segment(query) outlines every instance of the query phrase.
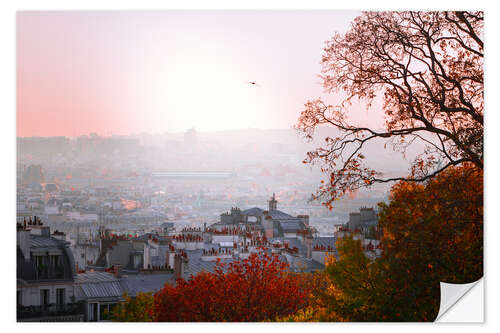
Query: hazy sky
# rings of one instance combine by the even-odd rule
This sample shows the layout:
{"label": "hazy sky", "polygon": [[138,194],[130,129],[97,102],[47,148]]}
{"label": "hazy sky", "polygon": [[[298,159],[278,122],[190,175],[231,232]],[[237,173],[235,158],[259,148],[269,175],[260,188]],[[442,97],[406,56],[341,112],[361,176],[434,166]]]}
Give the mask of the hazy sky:
{"label": "hazy sky", "polygon": [[[323,44],[336,32],[344,32],[358,12],[338,11],[197,11],[118,12],[19,12],[17,16],[17,136],[47,136],[58,135],[73,136],[95,132],[102,135],[148,132],[178,132],[194,126],[198,131],[209,131],[248,128],[274,129],[291,127],[296,121],[307,99],[322,96],[323,92],[318,77]],[[262,87],[251,86],[248,81],[258,82]]]}

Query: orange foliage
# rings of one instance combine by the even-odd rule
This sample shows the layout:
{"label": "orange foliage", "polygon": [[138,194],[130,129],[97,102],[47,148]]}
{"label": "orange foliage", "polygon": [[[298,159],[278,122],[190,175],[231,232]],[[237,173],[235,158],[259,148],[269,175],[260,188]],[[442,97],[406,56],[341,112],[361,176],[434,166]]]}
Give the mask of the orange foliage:
{"label": "orange foliage", "polygon": [[361,242],[348,238],[339,239],[336,245],[340,260],[328,262],[326,269],[326,278],[331,287],[319,293],[317,304],[329,314],[347,321],[434,321],[440,308],[440,282],[457,283],[470,283],[482,277],[483,273],[483,174],[482,169],[466,163],[459,167],[449,168],[424,184],[400,182],[393,186],[389,204],[380,203],[379,225],[382,229],[381,248],[383,252],[381,257],[371,260],[364,255]]}
{"label": "orange foliage", "polygon": [[167,285],[155,295],[155,309],[158,321],[182,321],[205,322],[209,321],[254,322],[292,314],[307,305],[310,288],[305,275],[290,273],[287,269],[287,265],[279,260],[277,256],[265,253],[257,254],[253,253],[248,259],[231,263],[227,265],[218,262],[214,273],[204,272],[198,274],[187,281],[179,279],[175,287]]}
{"label": "orange foliage", "polygon": [[441,281],[451,283],[467,283],[475,281],[483,275],[483,171],[469,163],[465,165],[448,169],[426,184],[419,184],[400,182],[392,188],[389,205],[381,204],[382,209],[379,222],[383,230],[384,255],[411,263],[416,267],[424,265],[429,270]]}

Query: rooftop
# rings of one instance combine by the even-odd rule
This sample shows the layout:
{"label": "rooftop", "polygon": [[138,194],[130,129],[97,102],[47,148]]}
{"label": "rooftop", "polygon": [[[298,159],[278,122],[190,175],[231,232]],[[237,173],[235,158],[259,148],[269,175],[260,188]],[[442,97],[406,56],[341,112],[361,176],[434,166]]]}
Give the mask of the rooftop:
{"label": "rooftop", "polygon": [[47,237],[43,236],[30,234],[30,238],[31,242],[30,247],[33,248],[39,248],[44,247],[42,248],[55,247],[59,247],[64,244],[63,243],[63,242],[51,237]]}
{"label": "rooftop", "polygon": [[121,297],[125,290],[124,290],[119,281],[115,276],[109,273],[103,272],[87,272],[85,273],[77,274],[75,281],[75,285],[77,285],[80,289],[85,298],[98,298]]}
{"label": "rooftop", "polygon": [[174,274],[140,274],[138,275],[132,275],[124,277],[120,280],[122,287],[129,295],[134,295],[139,292],[155,292],[161,289],[166,283],[173,284],[175,283]]}

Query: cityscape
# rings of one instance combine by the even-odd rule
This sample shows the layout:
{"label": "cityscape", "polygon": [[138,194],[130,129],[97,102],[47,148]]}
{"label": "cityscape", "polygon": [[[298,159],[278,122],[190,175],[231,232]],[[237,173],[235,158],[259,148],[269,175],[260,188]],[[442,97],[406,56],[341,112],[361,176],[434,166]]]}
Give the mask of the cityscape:
{"label": "cityscape", "polygon": [[[297,146],[280,143],[242,143],[242,150],[252,146],[253,154],[245,160],[245,154],[234,150],[226,152],[238,157],[228,169],[229,159],[217,163],[224,151],[217,152],[215,147],[206,154],[207,143],[202,141],[195,129],[188,129],[179,141],[170,140],[158,147],[141,145],[141,138],[105,138],[93,135],[70,139],[62,137],[44,138],[18,138],[17,219],[19,236],[31,229],[32,241],[20,246],[21,251],[36,252],[38,246],[54,248],[60,259],[36,257],[50,267],[55,259],[54,270],[61,266],[71,270],[63,275],[69,281],[54,283],[43,297],[48,307],[51,293],[56,293],[55,310],[59,301],[70,314],[76,309],[62,301],[61,297],[85,302],[80,315],[66,317],[89,321],[105,320],[104,311],[120,301],[124,292],[134,296],[136,292],[157,292],[166,282],[173,283],[176,278],[186,278],[203,270],[213,271],[216,258],[228,260],[238,259],[257,249],[259,241],[281,252],[294,270],[311,271],[324,267],[325,254],[335,254],[335,238],[350,221],[353,229],[363,228],[364,245],[370,255],[376,255],[378,242],[368,225],[376,229],[376,219],[373,207],[384,198],[384,192],[372,190],[357,198],[343,201],[334,212],[308,199],[320,177],[301,165]],[[51,278],[49,273],[18,270],[18,274],[26,274],[26,280],[36,277],[33,287],[20,289],[19,301],[38,306],[38,293],[31,290],[39,288],[40,279]],[[176,156],[178,167],[185,163],[184,171],[157,171],[175,170],[167,158],[145,163],[147,156]],[[85,294],[85,284],[102,284],[111,293],[92,296]],[[176,252],[173,248],[190,258],[188,267],[177,267],[173,260]],[[40,312],[25,312],[26,320],[39,319]],[[191,171],[196,164],[199,169],[218,170],[222,163],[228,171]],[[357,221],[354,214],[360,210],[372,214]],[[195,158],[190,159],[187,150],[196,151]],[[66,259],[61,248],[71,252]],[[268,136],[280,139],[279,135],[271,132]],[[118,294],[112,286],[120,286]],[[294,136],[292,130],[286,136]],[[265,162],[272,158],[273,163]]]}
{"label": "cityscape", "polygon": [[16,322],[373,322],[378,321],[403,322],[435,321],[440,307],[440,283],[471,283],[483,277],[483,12],[440,11],[432,12],[278,11],[36,12],[17,12],[16,261]]}

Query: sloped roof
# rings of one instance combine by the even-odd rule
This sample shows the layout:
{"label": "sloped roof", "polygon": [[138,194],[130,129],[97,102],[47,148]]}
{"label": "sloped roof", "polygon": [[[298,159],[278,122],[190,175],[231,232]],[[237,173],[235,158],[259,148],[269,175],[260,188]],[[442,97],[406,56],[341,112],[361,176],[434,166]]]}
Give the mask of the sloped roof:
{"label": "sloped roof", "polygon": [[92,271],[94,272],[89,272],[81,273],[77,274],[76,278],[75,279],[75,284],[92,283],[106,282],[110,282],[117,281],[117,278],[112,274],[107,272],[97,271]]}
{"label": "sloped roof", "polygon": [[86,298],[98,298],[121,297],[124,292],[125,291],[117,278],[113,275],[109,273],[105,272],[88,272],[79,274],[78,273],[74,283],[81,289],[83,293]]}
{"label": "sloped roof", "polygon": [[241,214],[251,216],[259,216],[263,215],[264,210],[260,208],[256,207],[254,207],[243,211],[241,211]]}
{"label": "sloped roof", "polygon": [[100,298],[117,297],[121,297],[124,291],[118,281],[116,282],[89,283],[80,285],[80,287],[87,298]]}
{"label": "sloped roof", "polygon": [[298,218],[283,212],[279,210],[272,210],[268,212],[268,216],[269,214],[273,219],[280,220],[290,219],[299,220]]}
{"label": "sloped roof", "polygon": [[312,239],[312,245],[313,247],[317,245],[320,246],[326,246],[324,247],[330,246],[334,248],[335,248],[336,237],[318,237]]}
{"label": "sloped roof", "polygon": [[[72,251],[66,246],[66,242],[52,237],[30,234],[30,250],[34,254],[48,252],[51,254],[58,254],[62,255],[62,264],[64,268],[64,277],[60,277],[60,279],[67,280],[71,280],[75,273],[74,257]],[[17,266],[17,277],[26,280],[34,281],[37,279],[35,265],[33,260],[26,262],[24,255],[18,245]]]}
{"label": "sloped roof", "polygon": [[[301,220],[293,216],[279,210],[271,210],[266,214],[277,220],[284,220],[288,219]],[[241,214],[251,216],[260,216],[264,215],[264,210],[260,208],[256,207],[254,207],[243,211],[241,211]]]}
{"label": "sloped roof", "polygon": [[[189,273],[187,277],[189,278],[189,275],[195,275],[201,272],[213,272],[216,265],[216,261],[202,261],[201,258],[203,250],[186,250],[185,252],[187,253],[189,261],[188,263],[187,270]],[[212,248],[216,249],[219,248],[216,244],[206,244],[204,248],[208,250]],[[221,259],[220,262],[223,263],[229,263],[235,260],[231,258],[229,259]]]}
{"label": "sloped roof", "polygon": [[317,270],[321,270],[325,268],[325,266],[320,263],[319,263],[314,260],[306,260],[306,262],[307,266],[305,270],[308,272],[312,272]]}
{"label": "sloped roof", "polygon": [[312,247],[319,246],[323,246],[326,248],[329,246],[333,248],[333,253],[336,258],[339,259],[338,251],[337,251],[335,243],[336,243],[336,237],[319,237],[317,238],[313,238],[312,241]]}
{"label": "sloped roof", "polygon": [[37,235],[30,234],[30,242],[31,240],[30,247],[33,248],[38,248],[42,247],[46,248],[53,247],[59,248],[59,247],[64,244],[60,241],[54,238]]}
{"label": "sloped roof", "polygon": [[122,288],[130,295],[135,295],[139,292],[151,292],[153,293],[158,291],[164,287],[165,283],[173,284],[175,281],[174,274],[146,274],[132,275],[125,277],[123,277],[120,281]]}

